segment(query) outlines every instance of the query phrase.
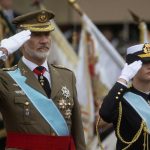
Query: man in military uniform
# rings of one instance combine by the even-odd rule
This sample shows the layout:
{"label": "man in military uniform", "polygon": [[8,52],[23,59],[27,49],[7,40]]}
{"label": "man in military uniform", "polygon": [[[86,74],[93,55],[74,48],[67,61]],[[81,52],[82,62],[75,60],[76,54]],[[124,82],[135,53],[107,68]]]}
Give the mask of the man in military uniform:
{"label": "man in military uniform", "polygon": [[[119,150],[127,150],[125,149],[134,150],[142,150],[149,149],[150,145],[150,135],[149,137],[150,131],[150,93],[150,44],[140,44],[129,47],[127,50],[126,63],[117,82],[116,83],[105,98],[99,112],[102,119],[107,122],[113,123],[116,132],[117,140],[117,144],[116,149]],[[130,82],[130,86],[128,86],[129,84]]]}
{"label": "man in military uniform", "polygon": [[54,18],[54,14],[51,12],[46,10],[42,10],[20,16],[14,19],[13,22],[17,27],[18,29],[25,30],[7,39],[2,40],[1,43],[0,54],[2,59],[5,60],[7,55],[13,52],[21,46],[22,48],[23,56],[17,65],[9,69],[4,69],[0,71],[0,107],[4,120],[7,133],[7,139],[6,148],[12,150],[17,149],[40,150],[86,150],[82,125],[79,105],[77,100],[77,96],[75,84],[76,83],[74,73],[66,68],[48,64],[47,61],[47,55],[49,54],[50,44],[50,32],[54,30],[54,26],[51,24],[50,20]]}

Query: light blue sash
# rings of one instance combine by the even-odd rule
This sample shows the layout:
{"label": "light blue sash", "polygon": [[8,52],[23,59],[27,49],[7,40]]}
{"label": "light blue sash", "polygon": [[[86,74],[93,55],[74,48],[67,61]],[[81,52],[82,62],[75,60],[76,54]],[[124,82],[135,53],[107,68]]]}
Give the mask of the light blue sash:
{"label": "light blue sash", "polygon": [[131,92],[128,92],[123,96],[125,99],[135,110],[145,122],[147,126],[148,130],[149,134],[150,132],[150,107],[148,103],[144,100],[144,98],[136,94]]}
{"label": "light blue sash", "polygon": [[35,107],[40,113],[43,117],[53,129],[59,136],[64,136],[69,135],[69,132],[67,124],[65,120],[59,110],[53,102],[53,100],[48,98],[25,83],[26,79],[26,77],[21,75],[21,73],[19,69],[14,70],[16,71],[8,71],[8,73],[15,81],[17,83],[27,96]]}

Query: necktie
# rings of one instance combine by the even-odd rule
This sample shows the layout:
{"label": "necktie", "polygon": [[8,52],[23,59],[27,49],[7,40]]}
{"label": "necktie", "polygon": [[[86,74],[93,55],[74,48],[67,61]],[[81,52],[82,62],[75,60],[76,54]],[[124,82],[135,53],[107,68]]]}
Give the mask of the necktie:
{"label": "necktie", "polygon": [[39,75],[38,76],[38,79],[41,85],[45,91],[48,97],[50,98],[51,93],[51,89],[48,81],[46,77],[43,76],[44,72],[45,74],[46,68],[42,66],[39,66],[37,67],[33,70],[35,74]]}

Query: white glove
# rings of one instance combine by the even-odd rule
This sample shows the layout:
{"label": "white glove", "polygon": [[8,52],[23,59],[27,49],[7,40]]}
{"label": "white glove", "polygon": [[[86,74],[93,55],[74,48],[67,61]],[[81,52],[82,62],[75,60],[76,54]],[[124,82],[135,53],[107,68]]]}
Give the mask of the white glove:
{"label": "white glove", "polygon": [[140,59],[139,61],[135,61],[132,63],[128,65],[127,62],[125,65],[123,69],[122,70],[121,74],[119,78],[126,80],[128,82],[135,76],[142,66],[142,62]]}
{"label": "white glove", "polygon": [[5,48],[8,50],[8,54],[10,54],[14,52],[20,48],[26,41],[30,39],[31,35],[30,37],[31,33],[30,30],[26,30],[22,31],[18,33],[13,36],[12,36],[7,39],[3,39],[1,42],[1,43],[0,47]]}

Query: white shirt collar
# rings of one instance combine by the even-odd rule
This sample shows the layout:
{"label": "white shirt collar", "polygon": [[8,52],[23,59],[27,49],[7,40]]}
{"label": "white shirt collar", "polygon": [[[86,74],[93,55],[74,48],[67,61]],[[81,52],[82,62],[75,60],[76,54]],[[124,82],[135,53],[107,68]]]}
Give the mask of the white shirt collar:
{"label": "white shirt collar", "polygon": [[[23,56],[22,59],[22,60],[28,68],[32,71],[38,66],[38,65],[30,61]],[[49,72],[47,61],[46,59],[45,61],[41,66],[45,67],[47,69],[45,70]]]}

